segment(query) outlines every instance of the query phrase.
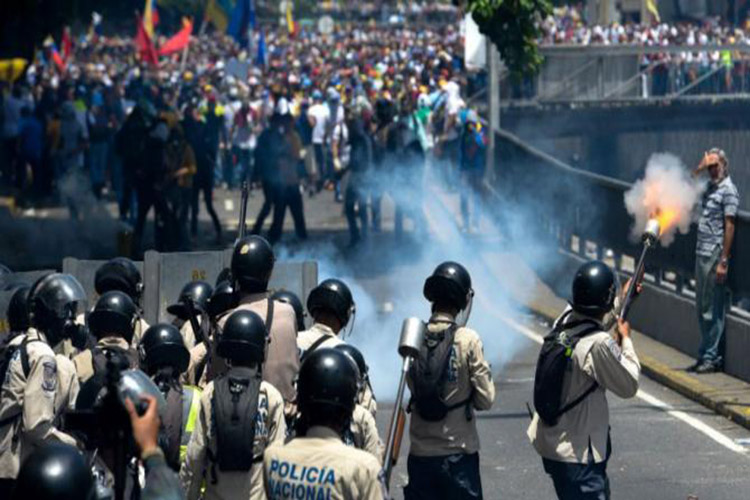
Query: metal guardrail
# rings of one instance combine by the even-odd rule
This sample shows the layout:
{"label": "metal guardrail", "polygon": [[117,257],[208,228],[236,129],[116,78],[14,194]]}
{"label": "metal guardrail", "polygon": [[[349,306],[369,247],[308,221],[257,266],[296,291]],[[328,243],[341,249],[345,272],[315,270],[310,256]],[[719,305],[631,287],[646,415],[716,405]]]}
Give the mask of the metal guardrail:
{"label": "metal guardrail", "polygon": [[[626,210],[624,202],[624,193],[631,187],[629,183],[573,167],[541,151],[505,130],[495,131],[495,171],[492,184],[484,184],[498,206],[500,225],[508,214],[514,214],[522,206],[526,225],[542,241],[546,241],[564,251],[574,253],[586,258],[611,258],[617,269],[631,274],[640,249],[640,242],[632,240],[630,236],[633,220]],[[695,238],[695,224],[687,235],[678,234],[670,247],[656,246],[649,256],[646,268],[647,276],[654,285],[688,297],[694,296]],[[734,313],[745,317],[750,304],[750,211],[739,211],[733,256],[730,266],[730,287],[733,292]]]}

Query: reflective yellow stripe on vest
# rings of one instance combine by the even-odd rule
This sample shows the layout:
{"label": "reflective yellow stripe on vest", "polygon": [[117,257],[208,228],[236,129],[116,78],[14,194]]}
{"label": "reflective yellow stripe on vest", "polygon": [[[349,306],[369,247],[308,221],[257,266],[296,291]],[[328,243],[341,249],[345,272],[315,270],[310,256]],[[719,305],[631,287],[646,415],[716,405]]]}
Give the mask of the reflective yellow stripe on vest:
{"label": "reflective yellow stripe on vest", "polygon": [[193,386],[183,386],[183,420],[184,425],[181,437],[180,448],[180,462],[184,463],[187,451],[187,447],[194,429],[197,418],[200,410],[201,390]]}

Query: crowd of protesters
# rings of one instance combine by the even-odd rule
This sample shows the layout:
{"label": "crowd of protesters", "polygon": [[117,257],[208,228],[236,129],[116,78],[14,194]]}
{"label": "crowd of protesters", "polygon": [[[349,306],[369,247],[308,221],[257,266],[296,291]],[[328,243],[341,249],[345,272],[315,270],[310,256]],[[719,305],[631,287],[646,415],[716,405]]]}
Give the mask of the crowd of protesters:
{"label": "crowd of protesters", "polygon": [[702,46],[750,45],[750,24],[743,27],[732,26],[720,18],[708,18],[701,22],[696,21],[637,23],[620,15],[620,20],[607,25],[599,25],[587,22],[580,6],[563,6],[555,9],[541,24],[543,33],[540,41],[543,45],[604,46],[628,45],[656,47],[685,47],[685,51],[641,55],[640,66],[644,76],[643,96],[663,96],[689,89],[691,95],[745,93],[750,91],[750,54],[735,50],[697,50]]}
{"label": "crowd of protesters", "polygon": [[[415,208],[426,155],[441,159],[454,179],[474,183],[482,170],[485,138],[476,113],[470,112],[461,96],[469,83],[463,68],[461,35],[450,25],[435,31],[398,28],[354,28],[325,35],[303,29],[291,37],[285,28],[266,30],[263,41],[256,37],[245,50],[227,35],[210,32],[193,37],[188,52],[161,59],[157,67],[139,62],[132,38],[118,36],[83,39],[73,46],[63,69],[50,60],[49,51],[42,52],[23,77],[2,91],[3,186],[12,189],[18,204],[24,208],[52,202],[67,205],[73,218],[84,218],[98,199],[117,201],[120,218],[133,226],[133,254],[142,252],[142,237],[150,209],[154,207],[157,250],[189,249],[196,233],[201,196],[212,219],[217,241],[222,242],[222,225],[213,208],[213,187],[218,182],[231,189],[248,180],[252,188],[261,188],[266,201],[251,231],[261,233],[267,215],[274,214],[268,238],[273,242],[280,240],[286,208],[291,210],[298,239],[306,239],[302,193],[330,192],[344,207],[353,246],[381,227],[380,204],[386,194],[396,203],[396,235],[402,233],[404,217],[414,219],[415,229],[422,230],[421,209]],[[466,230],[476,226],[476,215],[470,220],[468,200],[464,200]],[[391,188],[405,183],[415,188],[407,197]]]}

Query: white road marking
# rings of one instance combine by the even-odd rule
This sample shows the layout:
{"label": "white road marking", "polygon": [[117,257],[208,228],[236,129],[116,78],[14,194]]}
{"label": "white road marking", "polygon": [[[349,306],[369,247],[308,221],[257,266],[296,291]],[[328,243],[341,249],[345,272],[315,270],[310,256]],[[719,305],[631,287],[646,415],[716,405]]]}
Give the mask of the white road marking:
{"label": "white road marking", "polygon": [[234,211],[234,200],[229,198],[224,199],[224,207],[225,211],[230,212]]}
{"label": "white road marking", "polygon": [[[747,449],[736,443],[730,438],[698,419],[680,410],[676,410],[673,406],[642,390],[638,390],[636,397],[656,408],[681,421],[707,436],[726,448],[730,450],[743,455],[747,456]],[[517,331],[538,344],[543,344],[543,336],[534,331],[526,326],[499,314],[493,314],[499,319],[503,321]]]}

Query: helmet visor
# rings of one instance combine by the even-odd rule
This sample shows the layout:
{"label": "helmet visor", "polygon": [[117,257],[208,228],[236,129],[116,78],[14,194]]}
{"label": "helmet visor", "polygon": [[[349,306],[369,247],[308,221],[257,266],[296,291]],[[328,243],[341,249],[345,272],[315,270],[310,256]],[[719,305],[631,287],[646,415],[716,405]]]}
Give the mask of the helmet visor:
{"label": "helmet visor", "polygon": [[42,303],[48,310],[53,312],[59,318],[65,317],[68,311],[72,311],[74,315],[85,311],[86,303],[86,294],[82,286],[73,276],[65,274],[55,274],[38,287],[34,294],[34,298]]}

